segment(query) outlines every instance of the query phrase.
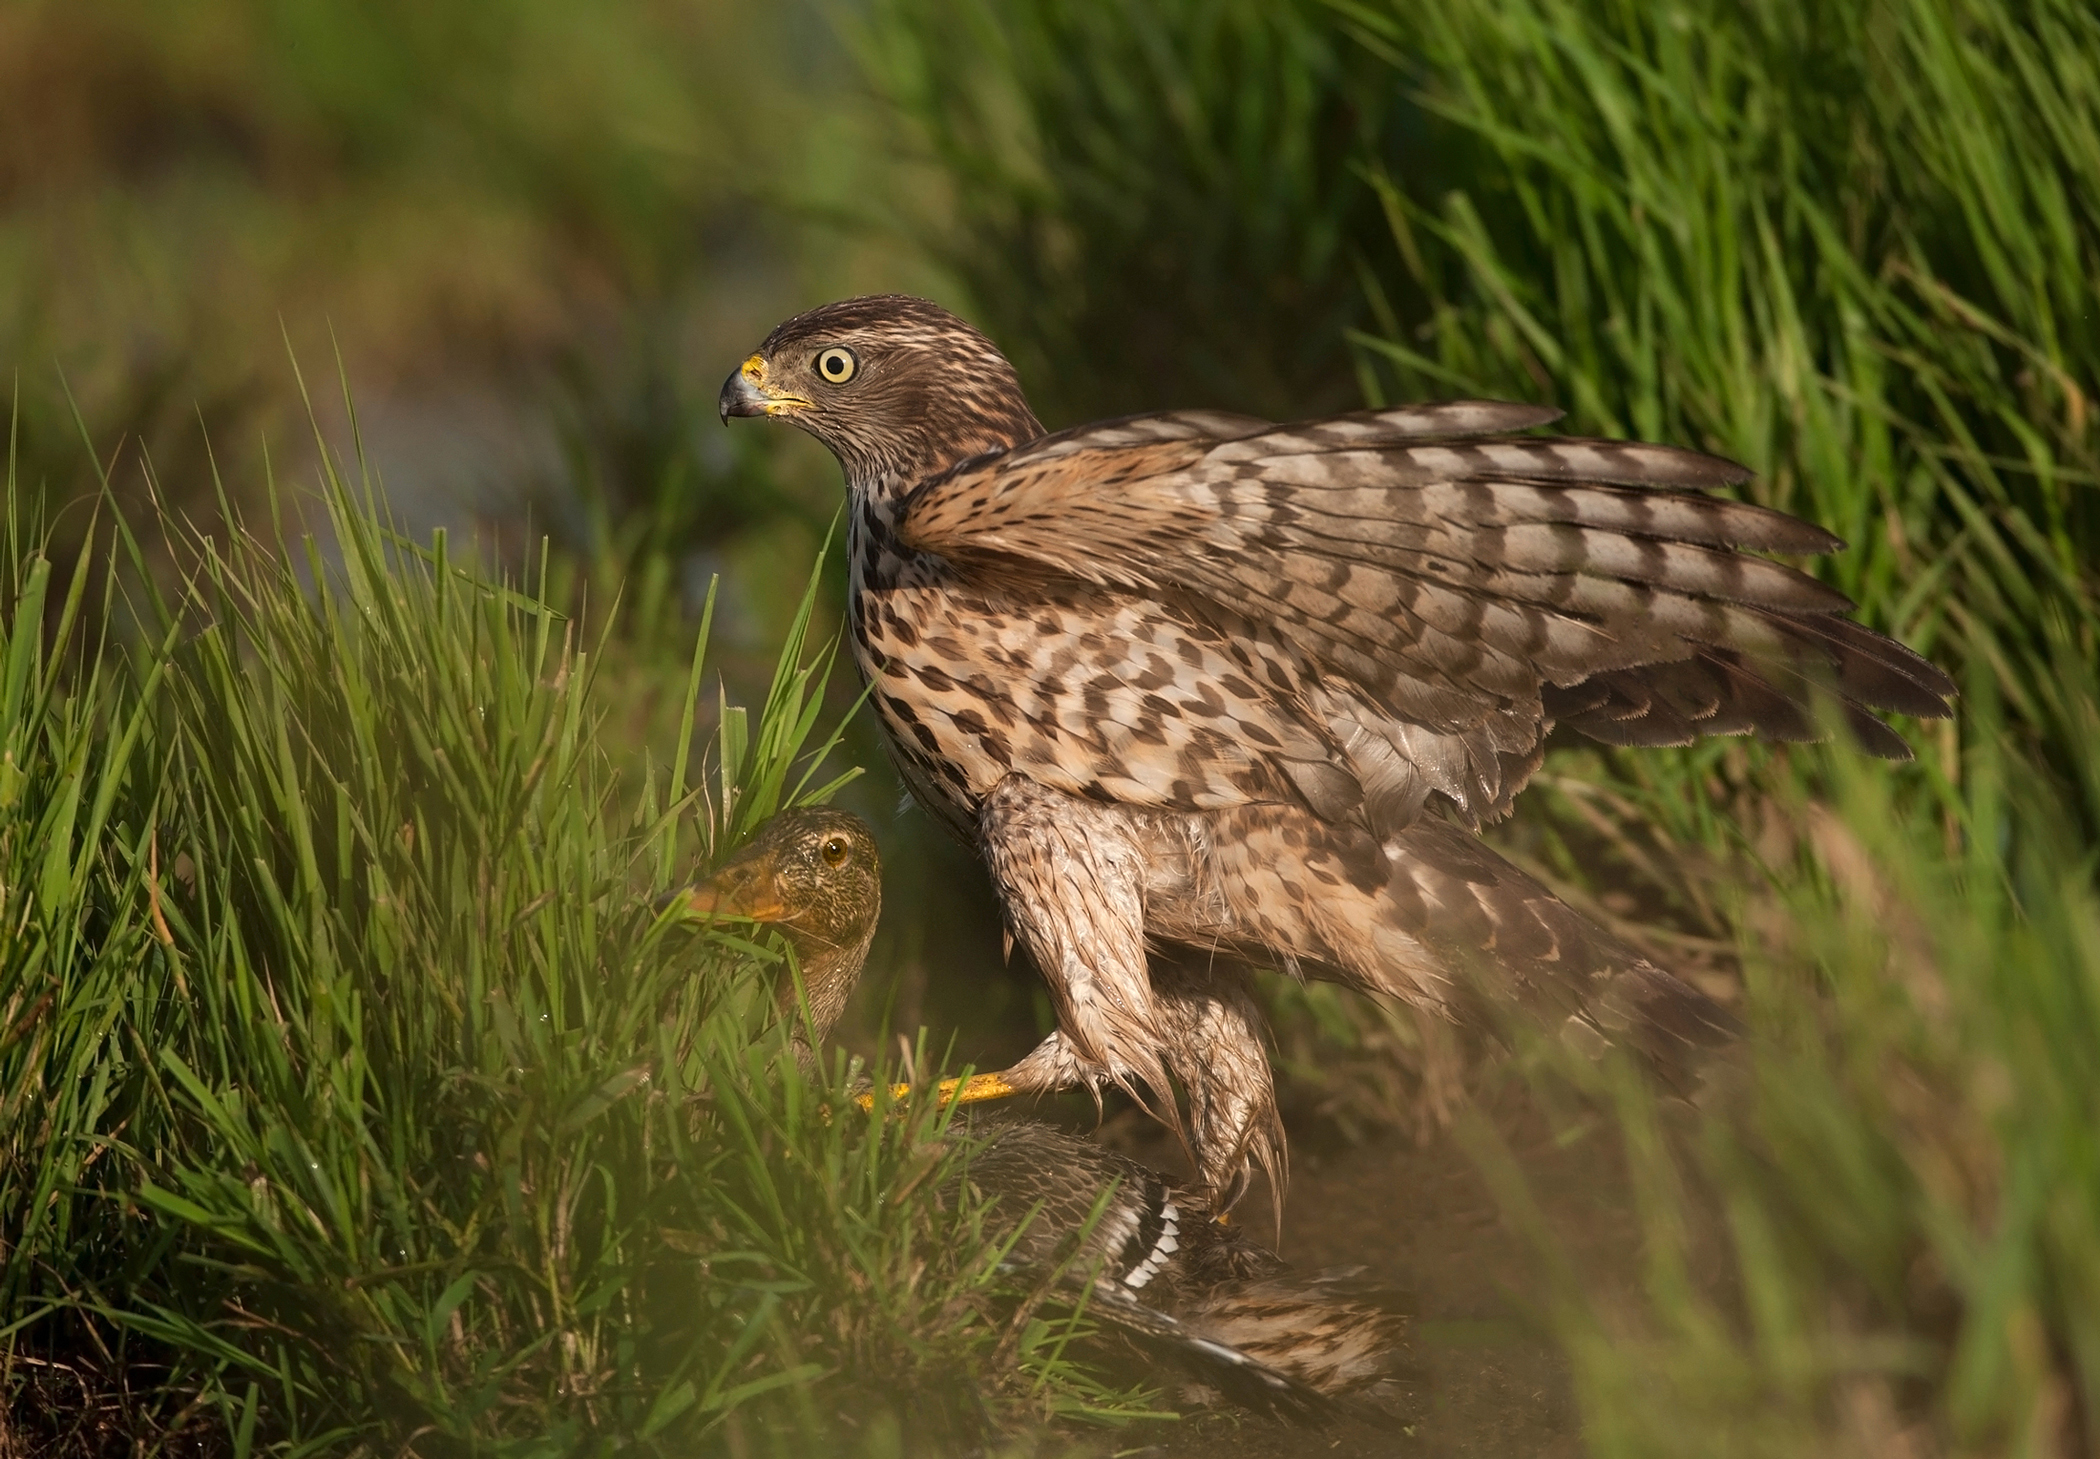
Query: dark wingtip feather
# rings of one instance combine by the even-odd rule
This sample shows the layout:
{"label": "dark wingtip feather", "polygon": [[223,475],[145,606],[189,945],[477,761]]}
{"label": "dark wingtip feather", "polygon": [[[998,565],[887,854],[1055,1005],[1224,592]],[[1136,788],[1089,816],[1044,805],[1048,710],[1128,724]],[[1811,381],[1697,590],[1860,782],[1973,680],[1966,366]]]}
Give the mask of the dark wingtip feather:
{"label": "dark wingtip feather", "polygon": [[1956,690],[1952,680],[1933,663],[1899,642],[1846,617],[1769,612],[1767,619],[1824,656],[1844,697],[1875,709],[1923,718],[1946,718]]}
{"label": "dark wingtip feather", "polygon": [[1760,543],[1765,550],[1795,555],[1834,555],[1848,550],[1849,544],[1846,540],[1817,525],[1784,513],[1772,512],[1773,516],[1779,518],[1784,525],[1775,530],[1783,532],[1785,540]]}
{"label": "dark wingtip feather", "polygon": [[1907,741],[1891,727],[1860,706],[1848,701],[1843,706],[1843,713],[1848,727],[1861,751],[1878,758],[1899,763],[1913,761],[1914,753]]}
{"label": "dark wingtip feather", "polygon": [[1740,1019],[1730,1010],[1680,978],[1645,961],[1621,976],[1612,996],[1623,997],[1640,1014],[1638,1026],[1686,1048],[1715,1048],[1741,1039],[1745,1029]]}
{"label": "dark wingtip feather", "polygon": [[1526,478],[1535,471],[1539,479],[1553,481],[1583,481],[1635,487],[1699,491],[1739,485],[1756,474],[1735,461],[1685,448],[1644,442],[1571,436],[1537,437],[1529,443],[1548,448],[1511,474]]}

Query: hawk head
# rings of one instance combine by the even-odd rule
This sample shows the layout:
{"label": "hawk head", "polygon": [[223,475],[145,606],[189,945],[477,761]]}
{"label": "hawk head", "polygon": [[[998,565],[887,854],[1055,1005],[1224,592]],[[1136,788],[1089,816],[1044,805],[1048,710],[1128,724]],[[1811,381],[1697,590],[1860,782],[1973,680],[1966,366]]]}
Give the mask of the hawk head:
{"label": "hawk head", "polygon": [[869,491],[907,488],[966,460],[1011,448],[1043,434],[1009,363],[983,334],[936,304],[905,295],[877,295],[836,302],[796,316],[779,325],[725,382],[718,400],[721,416],[769,416],[786,420],[814,436],[837,457],[851,486]]}

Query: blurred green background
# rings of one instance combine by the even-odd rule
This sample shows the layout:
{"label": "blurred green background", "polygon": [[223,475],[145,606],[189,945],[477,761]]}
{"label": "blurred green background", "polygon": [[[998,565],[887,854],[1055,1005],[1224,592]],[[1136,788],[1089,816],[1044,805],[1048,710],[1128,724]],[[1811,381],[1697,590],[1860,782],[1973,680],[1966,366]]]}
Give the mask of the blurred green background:
{"label": "blurred green background", "polygon": [[[61,562],[86,528],[98,462],[82,445],[76,407],[126,506],[143,520],[149,481],[175,511],[211,519],[216,482],[258,522],[272,475],[294,510],[317,476],[311,412],[338,450],[353,439],[337,367],[355,405],[356,439],[404,527],[419,536],[439,525],[517,572],[547,533],[600,613],[622,594],[623,649],[636,657],[631,748],[665,749],[651,669],[682,658],[712,576],[724,577],[716,637],[736,696],[761,683],[840,495],[830,458],[788,432],[723,431],[712,408],[720,380],[779,318],[823,299],[862,291],[956,292],[930,251],[894,226],[929,184],[902,155],[895,115],[864,82],[834,13],[815,3],[755,8],[708,3],[516,4],[9,4],[0,13],[0,352],[17,393],[17,483],[51,505]],[[998,964],[988,894],[971,861],[899,810],[878,746],[862,737],[852,751],[886,783],[857,797],[884,832],[925,855],[897,855],[896,902],[909,908],[939,886],[961,909],[906,937],[887,964],[911,966],[901,1026],[915,1027],[926,962]],[[1026,984],[994,978],[990,1028],[1026,1015]]]}
{"label": "blurred green background", "polygon": [[[1003,343],[1047,423],[1196,403],[1286,417],[1404,398],[1480,394],[1558,403],[1576,430],[1689,443],[1755,467],[1752,495],[1837,530],[1853,550],[1814,566],[1963,684],[1957,721],[1908,727],[1919,763],[1883,772],[1729,742],[1631,755],[1561,744],[1502,847],[1586,908],[1750,1011],[1774,1040],[1766,1104],[1707,1147],[1700,1175],[1731,1213],[1738,1291],[1716,1306],[1659,1271],[1645,1366],[1567,1315],[1592,1434],[1614,1452],[1668,1452],[1676,1424],[1781,1405],[1765,1453],[1868,1451],[1916,1417],[1949,1450],[2047,1453],[2100,1434],[2100,1271],[2094,1150],[2100,1004],[2092,883],[2100,827],[2095,570],[2100,528],[2100,19],[2079,0],[1737,0],[1662,6],[1607,0],[1159,0],[879,0],[833,5],[604,0],[595,6],[326,0],[0,1],[0,353],[16,390],[13,491],[48,505],[59,564],[86,535],[99,462],[137,522],[153,497],[213,531],[219,487],[252,525],[316,479],[315,436],[363,451],[413,535],[441,525],[513,574],[552,536],[555,594],[594,623],[621,603],[599,690],[615,759],[670,755],[692,632],[711,577],[722,577],[714,656],[738,700],[755,700],[839,498],[830,460],[793,432],[718,427],[716,386],[777,318],[834,296],[889,288],[934,295]],[[996,917],[975,861],[906,810],[866,724],[844,746],[870,773],[845,792],[884,838],[891,907],[855,1038],[928,1024],[984,1064],[1025,1046],[1042,1016],[1031,975],[1000,971]],[[1413,1024],[1284,986],[1272,989],[1295,1108],[1346,1128],[1416,1122],[1457,1077]],[[834,560],[816,631],[835,623],[843,579]],[[149,568],[172,577],[183,554],[149,541]],[[1672,1403],[1642,1389],[1671,1360]],[[1893,949],[1846,941],[1892,925]]]}

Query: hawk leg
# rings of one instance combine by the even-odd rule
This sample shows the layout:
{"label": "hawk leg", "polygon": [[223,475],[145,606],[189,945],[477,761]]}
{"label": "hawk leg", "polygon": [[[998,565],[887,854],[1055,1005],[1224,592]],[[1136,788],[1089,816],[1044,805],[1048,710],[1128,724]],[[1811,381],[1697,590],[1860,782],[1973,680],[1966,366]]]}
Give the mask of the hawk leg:
{"label": "hawk leg", "polygon": [[[1148,967],[1145,928],[1147,882],[1156,877],[1145,822],[1118,808],[1095,806],[1013,775],[997,785],[980,810],[979,840],[1005,901],[1010,925],[1043,971],[1059,1013],[1060,1029],[997,1079],[1016,1092],[1043,1092],[1116,1083],[1184,1137],[1215,1210],[1226,1211],[1245,1191],[1250,1159],[1269,1173],[1279,1197],[1284,1178],[1284,1145],[1259,1015],[1240,964],[1190,949],[1164,956]],[[1188,1120],[1183,1124],[1169,1073],[1188,1091]]]}
{"label": "hawk leg", "polygon": [[980,845],[1003,902],[1010,931],[1025,945],[1049,986],[1060,1029],[1002,1076],[1016,1092],[1049,1092],[1083,1085],[1098,1092],[1105,1083],[1120,1086],[1179,1133],[1179,1118],[1161,1055],[1171,1039],[1147,973],[1143,900],[1144,866],[1138,842],[1122,812],[1045,789],[1020,775],[1008,775],[986,797],[977,820]]}
{"label": "hawk leg", "polygon": [[[1269,1175],[1278,1224],[1288,1165],[1285,1138],[1275,1100],[1273,1078],[1261,1035],[1261,1015],[1237,963],[1209,971],[1196,963],[1197,953],[1187,952],[1158,963],[1153,1002],[1167,1039],[1162,1060],[1187,1093],[1188,1111],[1184,1125],[1168,1091],[1159,1096],[1164,1110],[1149,1103],[1145,1107],[1180,1134],[1215,1213],[1222,1214],[1237,1204],[1250,1183],[1250,1164],[1258,1164]],[[1082,1087],[1097,1089],[1109,1080],[1101,1065],[1080,1055],[1063,1030],[1051,1034],[1019,1062],[998,1074],[980,1075],[951,1094],[963,1102]]]}
{"label": "hawk leg", "polygon": [[1263,1017],[1253,998],[1245,965],[1233,959],[1186,947],[1156,954],[1153,964],[1154,990],[1170,1032],[1165,1061],[1187,1094],[1189,1142],[1200,1179],[1219,1214],[1230,1209],[1247,1190],[1250,1164],[1258,1164],[1268,1174],[1279,1231],[1283,1191],[1288,1179],[1286,1142],[1276,1103],[1272,1073],[1262,1035]]}

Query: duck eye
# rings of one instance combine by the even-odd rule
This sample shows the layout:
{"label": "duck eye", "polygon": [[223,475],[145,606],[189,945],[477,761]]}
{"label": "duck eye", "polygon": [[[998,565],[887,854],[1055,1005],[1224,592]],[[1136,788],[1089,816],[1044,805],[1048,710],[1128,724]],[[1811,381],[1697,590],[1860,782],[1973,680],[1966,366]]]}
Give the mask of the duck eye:
{"label": "duck eye", "polygon": [[852,351],[843,347],[831,347],[823,350],[816,356],[815,367],[820,376],[829,383],[842,384],[854,378],[858,368],[857,358]]}
{"label": "duck eye", "polygon": [[820,847],[820,856],[829,865],[835,867],[842,865],[847,860],[848,848],[844,838],[834,836],[825,840]]}

